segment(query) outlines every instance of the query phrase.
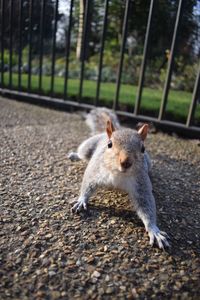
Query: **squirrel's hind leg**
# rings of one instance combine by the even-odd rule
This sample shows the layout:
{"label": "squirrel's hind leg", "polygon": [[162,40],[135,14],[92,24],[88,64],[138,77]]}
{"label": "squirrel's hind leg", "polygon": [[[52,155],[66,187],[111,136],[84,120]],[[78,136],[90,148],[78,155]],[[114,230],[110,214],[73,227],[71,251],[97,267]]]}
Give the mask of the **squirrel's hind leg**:
{"label": "squirrel's hind leg", "polygon": [[77,161],[81,160],[81,159],[78,153],[76,152],[71,152],[68,154],[68,158],[72,161]]}
{"label": "squirrel's hind leg", "polygon": [[77,150],[77,152],[70,152],[68,156],[68,158],[72,160],[72,161],[85,160],[90,160],[96,148],[98,143],[102,137],[102,134],[99,134],[89,138],[81,143]]}

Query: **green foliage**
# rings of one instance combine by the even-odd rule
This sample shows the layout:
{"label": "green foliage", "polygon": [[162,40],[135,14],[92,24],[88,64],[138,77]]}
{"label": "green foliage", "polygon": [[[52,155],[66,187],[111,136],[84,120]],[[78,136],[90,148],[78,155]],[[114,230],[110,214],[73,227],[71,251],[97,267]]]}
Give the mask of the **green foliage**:
{"label": "green foliage", "polygon": [[[167,107],[167,114],[169,118],[178,121],[185,122],[188,112],[192,95],[192,93],[181,91],[170,91],[168,104]],[[162,96],[162,91],[157,89],[144,88],[142,96],[141,111],[149,115],[157,116],[159,111],[160,103]],[[137,92],[137,86],[126,84],[122,84],[120,92],[119,105],[121,106],[125,106],[132,111],[134,104]],[[114,98],[116,87],[116,83],[102,83],[100,91],[100,101],[105,105],[111,106]],[[96,93],[96,82],[91,80],[85,80],[83,88],[83,98],[88,101],[93,103],[93,100]],[[68,97],[74,99],[78,99],[78,93],[80,82],[78,79],[68,79]],[[63,98],[64,82],[64,78],[55,77],[55,83],[54,90],[56,96]],[[43,76],[42,87],[43,93],[48,95],[50,91],[51,76]],[[38,76],[32,75],[31,81],[32,85],[32,92],[38,92]],[[27,74],[22,74],[22,86],[26,91],[27,85]],[[13,74],[13,86],[17,87],[18,82],[18,78],[17,74]],[[196,113],[196,120],[200,120],[200,110],[198,105]],[[9,84],[9,74],[5,72],[5,84]]]}
{"label": "green foliage", "polygon": [[22,62],[27,62],[28,60],[29,51],[29,47],[27,46],[23,48],[22,53]]}
{"label": "green foliage", "polygon": [[[182,90],[186,91],[191,92],[193,91],[198,69],[198,63],[196,62],[192,64],[185,64],[184,59],[182,56],[175,60],[175,64],[174,68],[175,70],[172,75],[171,86],[172,89],[178,90]],[[160,86],[163,86],[166,78],[166,74],[167,72],[166,67],[165,69],[161,69],[160,76]]]}
{"label": "green foliage", "polygon": [[[174,68],[171,84],[171,88],[177,90],[182,90],[191,92],[193,89],[198,67],[197,61],[192,64],[186,64],[183,56],[180,56],[175,59]],[[163,61],[163,57],[158,57],[153,60],[147,62],[144,85],[149,87],[162,89],[166,79],[167,63],[160,70]],[[123,63],[123,68],[121,76],[121,82],[125,84],[132,84],[137,85],[138,83],[141,69],[142,55],[133,55],[131,56],[125,53]],[[119,58],[119,52],[115,53],[107,49],[106,49],[104,53],[101,77],[101,82],[116,82],[118,72]],[[97,80],[99,69],[99,55],[95,54],[85,63],[84,74],[84,78],[88,80]],[[68,74],[69,78],[75,79],[80,77],[80,69],[81,63],[76,58],[75,52],[72,52],[70,56],[69,65],[69,72]],[[56,59],[55,64],[55,75],[63,77],[65,74],[66,57],[62,56]],[[52,60],[52,56],[43,56],[43,75],[51,75]],[[25,47],[22,52],[22,61],[23,71],[27,72],[28,66],[29,47]],[[38,74],[39,70],[39,56],[35,56],[32,60],[32,69],[34,74]],[[8,50],[4,50],[4,64],[9,66],[10,54]],[[12,63],[13,67],[18,64],[18,55],[13,52],[12,57]]]}
{"label": "green foliage", "polygon": [[[10,63],[10,52],[8,50],[4,50],[4,65],[9,65]],[[17,54],[13,52],[12,55],[12,66],[15,66],[18,62],[18,58]]]}
{"label": "green foliage", "polygon": [[192,92],[194,87],[194,83],[197,75],[197,71],[198,65],[196,64],[192,65],[186,65],[184,68],[182,73],[178,76],[174,76],[173,80],[174,88],[178,90],[183,90],[190,91]]}

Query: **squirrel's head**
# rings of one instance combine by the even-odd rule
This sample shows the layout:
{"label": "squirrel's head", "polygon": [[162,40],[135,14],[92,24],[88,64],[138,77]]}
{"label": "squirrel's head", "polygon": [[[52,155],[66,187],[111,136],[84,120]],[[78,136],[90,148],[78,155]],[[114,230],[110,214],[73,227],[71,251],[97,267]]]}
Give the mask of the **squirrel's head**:
{"label": "squirrel's head", "polygon": [[115,130],[114,126],[110,120],[108,120],[106,130],[108,138],[107,148],[105,154],[105,161],[108,167],[113,171],[125,172],[129,173],[129,170],[131,170],[140,164],[145,150],[144,145],[144,140],[146,139],[149,127],[149,124],[143,124],[137,131],[130,129],[125,129]]}

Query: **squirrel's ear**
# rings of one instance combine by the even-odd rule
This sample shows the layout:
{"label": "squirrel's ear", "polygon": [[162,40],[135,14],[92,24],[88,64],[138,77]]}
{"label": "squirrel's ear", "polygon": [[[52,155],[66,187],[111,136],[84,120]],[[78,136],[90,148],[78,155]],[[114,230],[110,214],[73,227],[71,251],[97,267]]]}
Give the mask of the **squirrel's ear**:
{"label": "squirrel's ear", "polygon": [[138,131],[138,134],[141,136],[142,140],[145,140],[147,136],[149,128],[149,125],[148,124],[144,124]]}
{"label": "squirrel's ear", "polygon": [[114,130],[115,132],[115,129],[110,119],[109,121],[108,119],[106,129],[108,137],[109,137],[110,140],[111,137]]}

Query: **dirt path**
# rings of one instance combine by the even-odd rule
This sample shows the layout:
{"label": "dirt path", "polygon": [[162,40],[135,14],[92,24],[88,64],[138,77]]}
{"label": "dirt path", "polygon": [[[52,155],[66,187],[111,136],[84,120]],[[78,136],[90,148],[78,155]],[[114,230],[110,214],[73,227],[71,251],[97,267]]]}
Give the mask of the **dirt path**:
{"label": "dirt path", "polygon": [[132,209],[125,194],[99,190],[90,203],[88,213],[73,215],[70,211],[71,206],[70,201],[77,197],[85,166],[83,162],[73,163],[66,158],[68,151],[76,148],[79,142],[89,136],[89,131],[79,114],[69,114],[0,98],[0,269],[0,299],[138,299],[200,299],[200,148],[197,142],[179,139],[162,134],[150,135],[147,146],[153,160],[153,186],[157,204],[158,223],[171,237],[171,248],[167,253],[148,246],[148,237],[144,232],[144,227]]}

